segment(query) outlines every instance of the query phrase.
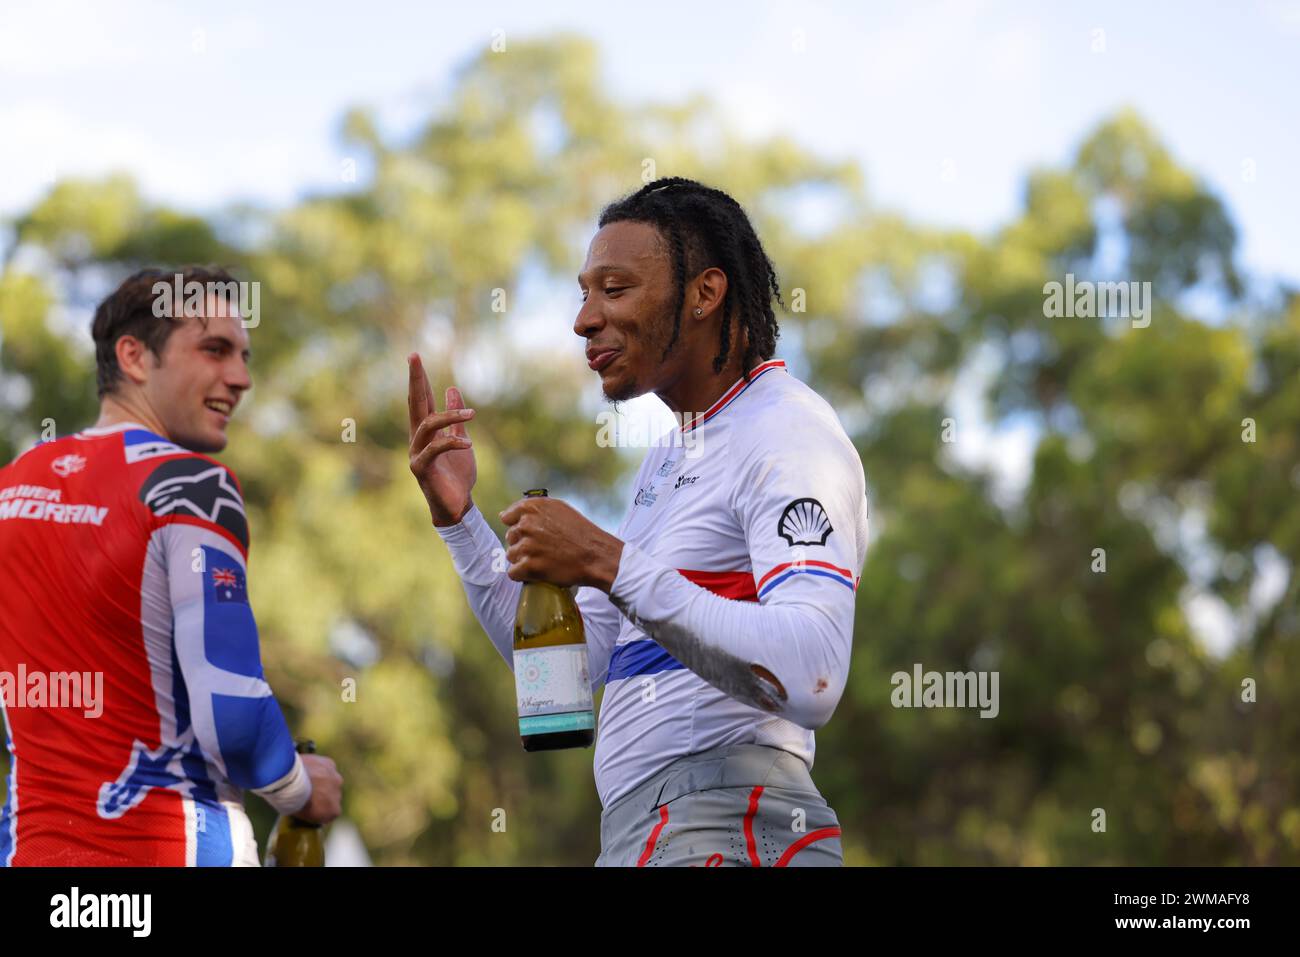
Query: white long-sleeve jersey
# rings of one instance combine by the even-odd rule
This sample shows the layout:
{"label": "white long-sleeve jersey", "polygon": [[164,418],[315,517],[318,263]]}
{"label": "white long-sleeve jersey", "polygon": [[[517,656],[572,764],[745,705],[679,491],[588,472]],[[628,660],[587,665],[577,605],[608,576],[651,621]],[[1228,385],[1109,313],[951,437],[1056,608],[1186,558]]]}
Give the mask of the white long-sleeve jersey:
{"label": "white long-sleeve jersey", "polygon": [[[853,629],[854,600],[867,546],[867,502],[861,461],[830,406],[808,386],[789,375],[782,360],[768,360],[732,386],[710,409],[677,429],[649,451],[636,477],[636,495],[616,535],[625,542],[611,593],[584,586],[576,594],[584,621],[593,691],[604,685],[595,752],[595,784],[606,807],[678,757],[725,744],[755,743],[785,749],[813,766],[814,730],[828,720],[846,685]],[[476,507],[457,525],[440,529],[474,612],[507,664],[513,664],[513,622],[521,584],[506,577],[502,545]]]}

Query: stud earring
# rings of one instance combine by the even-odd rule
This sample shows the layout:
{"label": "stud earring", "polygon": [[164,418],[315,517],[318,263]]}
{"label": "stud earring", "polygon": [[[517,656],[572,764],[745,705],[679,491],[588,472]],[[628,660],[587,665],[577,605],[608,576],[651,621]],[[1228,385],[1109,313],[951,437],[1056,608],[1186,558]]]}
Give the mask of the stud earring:
{"label": "stud earring", "polygon": [[697,317],[698,316],[702,315],[702,308],[698,307],[694,309],[694,313]]}

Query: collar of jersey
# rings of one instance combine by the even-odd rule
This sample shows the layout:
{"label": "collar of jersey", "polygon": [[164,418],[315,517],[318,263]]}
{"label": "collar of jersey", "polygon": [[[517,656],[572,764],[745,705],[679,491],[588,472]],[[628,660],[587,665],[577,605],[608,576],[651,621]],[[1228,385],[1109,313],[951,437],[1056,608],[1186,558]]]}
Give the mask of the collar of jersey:
{"label": "collar of jersey", "polygon": [[151,430],[138,423],[129,421],[127,422],[120,422],[110,426],[100,427],[91,427],[84,429],[77,433],[78,436],[97,437],[105,436],[132,429],[144,431],[154,434]]}
{"label": "collar of jersey", "polygon": [[687,420],[680,428],[681,433],[690,432],[721,412],[733,402],[761,376],[775,369],[786,369],[784,360],[773,359],[762,363],[751,372],[747,383],[743,377],[726,390],[720,398],[716,401],[703,413]]}

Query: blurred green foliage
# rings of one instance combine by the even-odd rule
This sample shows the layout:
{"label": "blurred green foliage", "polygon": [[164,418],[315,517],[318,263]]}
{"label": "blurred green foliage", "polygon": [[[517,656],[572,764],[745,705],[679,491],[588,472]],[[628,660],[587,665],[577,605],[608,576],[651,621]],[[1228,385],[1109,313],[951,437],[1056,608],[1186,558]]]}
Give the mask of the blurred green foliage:
{"label": "blurred green foliage", "polygon": [[[460,70],[450,99],[409,139],[392,143],[364,110],[346,116],[342,131],[366,176],[280,211],[234,210],[209,220],[150,204],[129,177],[60,182],[12,228],[0,289],[0,461],[12,458],[52,419],[61,435],[87,425],[95,413],[90,311],[120,277],[139,266],[219,261],[262,283],[262,324],[253,331],[255,387],[224,457],[244,484],[253,533],[251,580],[267,673],[295,729],[337,760],[347,777],[346,808],[378,864],[589,864],[598,854],[598,812],[588,752],[525,755],[516,736],[512,677],[475,623],[406,465],[405,353],[420,349],[437,389],[486,368],[467,392],[481,471],[475,498],[489,516],[536,483],[608,517],[622,511],[632,459],[595,444],[594,385],[576,339],[562,350],[520,344],[508,320],[529,271],[565,282],[578,270],[599,206],[655,175],[686,175],[723,186],[750,209],[790,297],[802,289],[807,311],[785,316],[781,351],[837,409],[862,453],[872,504],[873,542],[860,586],[853,666],[844,700],[819,739],[814,775],[842,820],[849,864],[1300,864],[1300,494],[1300,302],[1291,290],[1258,297],[1235,268],[1231,215],[1134,114],[1122,113],[1090,133],[1067,168],[1031,171],[1020,217],[989,237],[917,227],[871,201],[857,166],[821,159],[789,140],[742,141],[707,100],[632,107],[606,98],[593,46],[562,36],[483,55]],[[952,408],[961,376],[981,367],[980,398],[993,425],[1030,424],[1036,443],[1022,493],[1002,495],[993,471],[960,462],[942,432],[974,426]],[[1110,277],[1153,282],[1157,301],[1148,329],[1120,319],[1044,319],[1044,282],[1099,276],[1098,250],[1107,239],[1123,252]],[[890,675],[919,661],[930,670],[998,669],[1001,714],[892,708]],[[1239,639],[1222,658],[1209,654],[1189,624],[1187,598],[1197,590],[1221,598],[1234,613]],[[792,226],[791,196],[828,196],[839,214],[820,230]],[[1257,600],[1267,567],[1282,570],[1282,598],[1265,607]],[[262,838],[271,815],[249,802]],[[1213,303],[1212,315],[1193,315],[1192,296]],[[1257,682],[1257,702],[1241,701],[1245,678]],[[1106,810],[1106,832],[1093,831],[1093,808]],[[507,812],[504,834],[491,829],[496,808]]]}

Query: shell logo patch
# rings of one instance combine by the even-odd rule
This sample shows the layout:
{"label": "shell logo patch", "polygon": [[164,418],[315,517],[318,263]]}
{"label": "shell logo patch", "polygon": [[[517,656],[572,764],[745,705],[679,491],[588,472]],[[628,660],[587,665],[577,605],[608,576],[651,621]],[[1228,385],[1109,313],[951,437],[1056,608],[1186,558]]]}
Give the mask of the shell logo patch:
{"label": "shell logo patch", "polygon": [[824,545],[833,528],[823,507],[819,501],[813,498],[802,498],[793,501],[784,509],[778,523],[778,533],[790,546],[805,545]]}

